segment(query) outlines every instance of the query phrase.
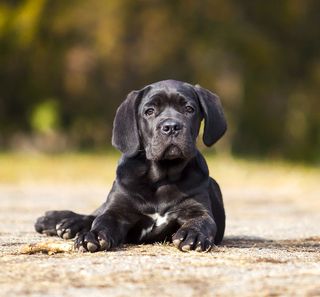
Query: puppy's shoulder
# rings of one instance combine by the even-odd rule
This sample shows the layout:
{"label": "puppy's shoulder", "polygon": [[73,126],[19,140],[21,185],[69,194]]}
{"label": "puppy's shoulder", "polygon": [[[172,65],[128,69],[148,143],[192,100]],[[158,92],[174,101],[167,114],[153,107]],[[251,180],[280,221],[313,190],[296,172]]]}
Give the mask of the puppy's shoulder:
{"label": "puppy's shoulder", "polygon": [[208,176],[209,176],[209,171],[206,160],[205,159],[203,155],[202,155],[198,150],[194,160],[194,165],[203,175]]}
{"label": "puppy's shoulder", "polygon": [[140,178],[146,175],[148,171],[148,165],[144,158],[141,156],[137,156],[129,158],[123,155],[120,159],[118,163],[117,171],[116,171],[118,179],[119,178],[124,178],[129,177]]}

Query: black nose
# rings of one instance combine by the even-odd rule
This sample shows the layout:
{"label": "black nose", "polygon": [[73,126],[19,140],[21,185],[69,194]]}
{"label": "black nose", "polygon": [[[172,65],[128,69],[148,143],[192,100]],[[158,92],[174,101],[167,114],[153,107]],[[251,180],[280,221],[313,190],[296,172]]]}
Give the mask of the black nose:
{"label": "black nose", "polygon": [[182,128],[182,125],[178,122],[174,120],[170,119],[168,119],[161,123],[160,128],[161,133],[165,135],[170,135],[175,134],[175,135],[179,133],[179,132]]}

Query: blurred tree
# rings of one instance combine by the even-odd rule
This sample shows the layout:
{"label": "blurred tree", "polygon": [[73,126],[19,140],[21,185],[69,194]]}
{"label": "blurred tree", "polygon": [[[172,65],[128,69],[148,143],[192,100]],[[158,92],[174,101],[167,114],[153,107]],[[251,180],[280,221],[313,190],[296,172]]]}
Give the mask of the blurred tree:
{"label": "blurred tree", "polygon": [[112,121],[116,108],[130,90],[158,80],[172,78],[200,84],[218,93],[222,99],[229,121],[229,130],[222,147],[238,154],[284,157],[312,161],[320,159],[320,102],[318,98],[320,89],[320,29],[318,25],[320,2],[315,0],[253,1],[218,0],[182,1],[139,0],[78,1],[27,0],[23,1],[1,1],[0,6],[0,143],[4,148],[16,133],[36,133],[39,125],[35,123],[35,115],[50,98],[55,98],[60,130],[81,148],[105,146],[107,136],[111,136]]}

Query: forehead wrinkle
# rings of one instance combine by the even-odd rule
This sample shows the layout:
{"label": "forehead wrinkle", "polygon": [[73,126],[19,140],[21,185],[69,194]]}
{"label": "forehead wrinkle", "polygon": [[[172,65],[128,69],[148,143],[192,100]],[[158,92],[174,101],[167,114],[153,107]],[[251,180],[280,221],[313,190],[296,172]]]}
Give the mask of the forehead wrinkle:
{"label": "forehead wrinkle", "polygon": [[169,103],[169,104],[174,102],[177,103],[186,103],[190,98],[184,94],[178,91],[179,90],[174,90],[174,92],[167,92],[163,90],[159,91],[161,92],[155,92],[149,96],[148,97],[146,101],[148,101],[145,103],[151,103],[156,102],[160,100],[164,103]]}
{"label": "forehead wrinkle", "polygon": [[182,105],[190,101],[194,103],[198,106],[198,102],[194,95],[191,88],[184,86],[183,88],[174,86],[162,85],[161,88],[155,88],[151,89],[147,96],[143,98],[141,103],[139,109],[145,106],[153,105],[157,105],[162,103],[166,105],[171,105],[173,104]]}

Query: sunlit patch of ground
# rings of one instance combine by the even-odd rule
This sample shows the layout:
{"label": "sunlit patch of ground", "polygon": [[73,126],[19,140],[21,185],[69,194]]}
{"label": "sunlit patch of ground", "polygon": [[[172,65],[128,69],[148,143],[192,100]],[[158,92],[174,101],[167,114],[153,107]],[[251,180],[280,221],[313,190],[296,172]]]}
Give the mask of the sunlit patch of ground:
{"label": "sunlit patch of ground", "polygon": [[128,245],[111,252],[91,254],[65,253],[49,256],[45,254],[23,255],[19,252],[22,245],[48,240],[43,236],[36,234],[33,229],[34,219],[48,209],[70,209],[85,213],[90,212],[105,199],[115,174],[117,155],[87,155],[37,156],[6,154],[0,156],[0,292],[5,296],[182,296],[320,296],[320,260],[320,169],[281,162],[268,162],[248,161],[223,157],[217,158],[207,157],[211,174],[217,179],[223,191],[227,215],[226,237],[222,245],[213,249],[210,253],[199,254],[195,252],[182,253],[169,244],[159,244],[134,246]]}

